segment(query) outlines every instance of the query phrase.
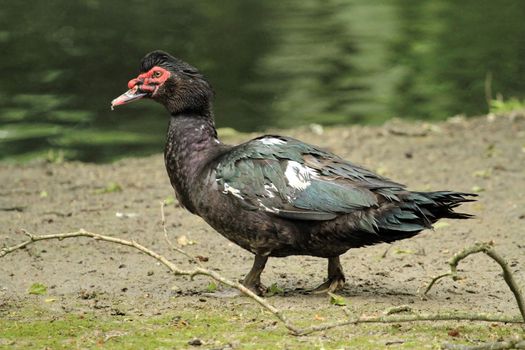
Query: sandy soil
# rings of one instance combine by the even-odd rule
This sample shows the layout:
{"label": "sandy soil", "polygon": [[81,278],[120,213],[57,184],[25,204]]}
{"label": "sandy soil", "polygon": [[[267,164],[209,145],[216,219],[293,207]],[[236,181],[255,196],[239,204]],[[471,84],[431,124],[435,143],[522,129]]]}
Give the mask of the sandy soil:
{"label": "sandy soil", "polygon": [[[355,308],[379,310],[390,306],[409,303],[417,310],[433,311],[439,309],[518,313],[513,298],[502,278],[499,266],[481,254],[471,257],[459,266],[466,279],[456,282],[445,280],[438,284],[426,300],[420,299],[416,291],[434,275],[446,271],[448,259],[457,251],[478,241],[494,241],[497,249],[511,264],[521,285],[525,285],[525,141],[525,118],[481,117],[472,120],[454,119],[439,124],[405,123],[394,121],[379,127],[358,126],[329,128],[320,133],[317,127],[278,132],[308,141],[381,173],[416,190],[438,190],[479,191],[479,202],[462,206],[462,210],[476,215],[474,220],[449,221],[412,239],[349,251],[341,259],[347,275],[347,286],[341,294],[349,298]],[[188,266],[187,259],[170,253],[163,239],[159,203],[173,194],[160,155],[139,159],[125,159],[113,164],[98,165],[73,162],[60,164],[0,165],[0,245],[12,245],[26,239],[19,231],[23,228],[37,235],[73,231],[82,228],[95,232],[133,239],[171,258],[182,266]],[[61,241],[41,242],[0,259],[0,307],[5,311],[33,303],[39,298],[27,292],[29,285],[39,281],[49,287],[48,294],[58,299],[50,307],[66,312],[83,308],[100,312],[122,312],[139,315],[155,315],[174,308],[191,308],[203,297],[208,302],[205,307],[220,307],[225,301],[204,296],[209,282],[204,276],[191,281],[183,277],[175,278],[152,259],[127,248],[82,238]],[[226,240],[197,217],[178,207],[176,201],[166,211],[169,232],[173,239],[184,236],[196,244],[184,247],[191,254],[209,258],[204,264],[232,279],[240,279],[251,267],[252,255]],[[322,308],[327,306],[325,297],[308,295],[302,291],[320,284],[326,275],[326,260],[309,257],[272,258],[262,277],[266,286],[275,283],[285,291],[284,295],[271,298],[272,302],[285,309]],[[256,135],[236,135],[230,141],[239,143]],[[121,191],[105,191],[111,183],[119,184]]]}

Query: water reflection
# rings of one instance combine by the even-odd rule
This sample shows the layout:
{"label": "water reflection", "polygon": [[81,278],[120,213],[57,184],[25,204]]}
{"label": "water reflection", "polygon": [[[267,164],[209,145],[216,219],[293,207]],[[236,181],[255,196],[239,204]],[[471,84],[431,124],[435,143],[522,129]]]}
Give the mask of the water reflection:
{"label": "water reflection", "polygon": [[[525,2],[514,0],[495,2],[487,0],[428,2],[401,0],[380,3],[355,0],[274,0],[264,1],[248,0],[155,2],[141,0],[43,1],[4,2],[0,16],[0,47],[3,54],[0,63],[0,157],[26,158],[61,151],[68,158],[92,161],[104,161],[127,155],[161,152],[166,121],[163,108],[153,103],[135,103],[117,112],[109,112],[109,102],[126,88],[126,82],[136,73],[139,59],[148,51],[161,48],[189,61],[208,75],[217,92],[216,112],[218,126],[246,130],[263,129],[272,126],[287,127],[314,122],[328,124],[381,121],[391,116],[441,119],[456,113],[479,114],[487,111],[486,95],[525,96],[525,21]],[[491,90],[486,92],[486,77],[491,77]]]}
{"label": "water reflection", "polygon": [[514,96],[525,97],[525,24],[525,2],[512,0],[495,1],[468,1],[422,2],[406,0],[398,0],[396,11],[399,22],[399,33],[393,49],[391,65],[400,69],[401,73],[392,96],[391,110],[397,115],[424,118],[442,119],[447,116],[462,113],[469,115],[479,114],[487,111],[488,101],[499,93],[506,97]]}

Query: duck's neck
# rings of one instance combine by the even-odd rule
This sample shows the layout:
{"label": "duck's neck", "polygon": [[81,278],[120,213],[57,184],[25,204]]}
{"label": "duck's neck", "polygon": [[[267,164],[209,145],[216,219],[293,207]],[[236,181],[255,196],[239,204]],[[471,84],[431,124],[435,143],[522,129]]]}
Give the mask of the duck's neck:
{"label": "duck's neck", "polygon": [[221,151],[222,145],[218,139],[212,116],[206,116],[187,114],[178,114],[171,117],[168,129],[167,137],[164,154],[166,167],[171,183],[175,190],[180,204],[192,212],[196,212],[190,199],[190,193],[201,172],[207,163],[217,155]]}

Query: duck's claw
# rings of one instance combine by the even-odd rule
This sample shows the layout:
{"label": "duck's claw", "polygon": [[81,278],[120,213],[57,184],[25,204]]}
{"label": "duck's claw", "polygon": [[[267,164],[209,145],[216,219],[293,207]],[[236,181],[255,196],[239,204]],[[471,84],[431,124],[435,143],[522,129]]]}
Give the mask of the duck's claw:
{"label": "duck's claw", "polygon": [[258,283],[248,284],[244,282],[242,284],[247,288],[249,289],[254,293],[259,296],[263,296],[267,291],[268,290],[266,286],[259,282]]}
{"label": "duck's claw", "polygon": [[322,294],[330,292],[332,293],[337,291],[343,289],[345,284],[345,280],[344,276],[339,276],[341,277],[334,277],[330,278],[320,285],[314,289],[309,292],[312,294]]}

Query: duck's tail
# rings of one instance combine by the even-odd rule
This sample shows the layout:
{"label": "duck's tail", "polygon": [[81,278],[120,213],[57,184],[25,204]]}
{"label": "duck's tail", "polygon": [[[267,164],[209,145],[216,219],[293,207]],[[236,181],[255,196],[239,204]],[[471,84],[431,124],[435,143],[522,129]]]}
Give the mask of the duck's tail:
{"label": "duck's tail", "polygon": [[472,198],[477,196],[477,194],[459,192],[447,191],[438,191],[434,192],[412,192],[410,196],[414,202],[420,209],[423,215],[428,219],[431,224],[442,218],[463,219],[473,218],[473,215],[454,211],[455,208],[463,203],[475,201],[476,200]]}
{"label": "duck's tail", "polygon": [[446,191],[439,191],[437,192],[408,192],[400,205],[390,209],[376,218],[376,225],[388,241],[412,236],[425,229],[432,228],[432,224],[441,219],[447,218],[454,219],[467,219],[473,217],[473,215],[464,213],[458,213],[453,210],[462,203],[474,201],[475,194],[469,193]]}
{"label": "duck's tail", "polygon": [[476,194],[447,191],[438,191],[436,192],[408,192],[399,205],[389,209],[381,213],[375,217],[374,225],[377,229],[378,236],[375,241],[389,242],[414,236],[423,230],[432,228],[432,224],[443,218],[462,219],[467,219],[474,216],[466,213],[455,212],[454,209],[462,203],[475,201]]}

